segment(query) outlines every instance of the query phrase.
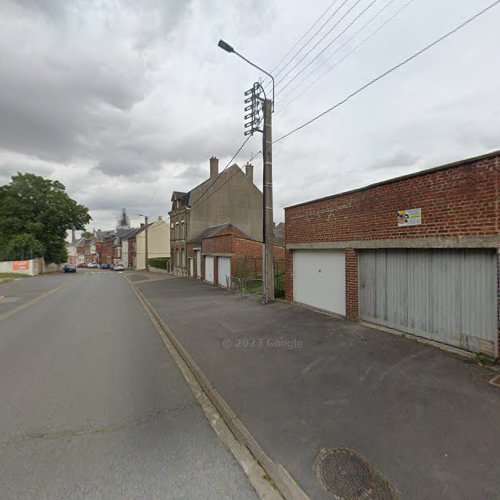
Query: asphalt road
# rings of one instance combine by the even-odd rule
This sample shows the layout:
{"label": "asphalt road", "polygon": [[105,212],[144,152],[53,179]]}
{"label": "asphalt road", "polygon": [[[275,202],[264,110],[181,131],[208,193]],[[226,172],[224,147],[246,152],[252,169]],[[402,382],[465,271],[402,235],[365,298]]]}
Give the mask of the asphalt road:
{"label": "asphalt road", "polygon": [[60,275],[42,283],[43,278],[28,280],[21,285],[0,285],[0,295],[12,299],[19,289],[23,297],[30,296],[30,286],[46,291],[68,282],[66,286],[0,322],[0,495],[2,499],[136,498],[237,499],[257,498],[248,480],[230,452],[217,437],[155,329],[121,273],[81,271],[75,275]]}

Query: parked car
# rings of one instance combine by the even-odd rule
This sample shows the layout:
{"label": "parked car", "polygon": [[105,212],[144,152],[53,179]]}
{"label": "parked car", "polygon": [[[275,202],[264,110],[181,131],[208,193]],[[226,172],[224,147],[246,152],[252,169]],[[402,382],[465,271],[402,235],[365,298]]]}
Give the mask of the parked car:
{"label": "parked car", "polygon": [[76,273],[76,266],[73,264],[66,264],[63,266],[63,270],[65,273],[70,272]]}
{"label": "parked car", "polygon": [[102,263],[104,264],[101,264],[101,269],[110,269],[110,265],[106,263]]}
{"label": "parked car", "polygon": [[99,267],[97,263],[88,263],[87,266],[89,268],[97,268]]}
{"label": "parked car", "polygon": [[123,264],[119,263],[118,263],[114,265],[113,268],[114,271],[123,271],[125,269]]}

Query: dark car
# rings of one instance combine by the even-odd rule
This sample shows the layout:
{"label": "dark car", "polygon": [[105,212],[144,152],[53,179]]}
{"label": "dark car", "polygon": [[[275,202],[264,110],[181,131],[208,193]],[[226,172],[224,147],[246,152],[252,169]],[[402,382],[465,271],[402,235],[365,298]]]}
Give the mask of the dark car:
{"label": "dark car", "polygon": [[106,263],[103,263],[101,266],[102,269],[110,269],[110,265]]}
{"label": "dark car", "polygon": [[75,265],[73,264],[66,264],[63,266],[63,270],[65,273],[70,272],[76,273],[76,269],[77,269]]}

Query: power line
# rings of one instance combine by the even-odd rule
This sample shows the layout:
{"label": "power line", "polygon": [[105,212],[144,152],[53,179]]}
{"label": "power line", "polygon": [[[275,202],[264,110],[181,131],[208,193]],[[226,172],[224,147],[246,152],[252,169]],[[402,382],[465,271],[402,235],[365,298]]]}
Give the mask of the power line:
{"label": "power line", "polygon": [[391,16],[379,26],[376,30],[366,37],[339,60],[334,64],[322,75],[315,80],[298,94],[286,103],[284,107],[281,108],[281,111],[303,95],[307,91],[312,87],[320,80],[338,66],[349,57],[358,49],[385,27],[389,23],[411,4],[416,0],[410,0],[399,9]]}
{"label": "power line", "polygon": [[[296,85],[285,94],[282,99],[292,94],[297,89],[318,70],[327,63],[330,58],[341,50],[362,32],[397,0],[390,0],[380,9],[362,26],[350,37],[344,41],[344,43],[338,47],[321,63],[317,66]],[[334,67],[345,59],[370,38],[373,36],[384,26],[411,3],[416,0],[410,0],[392,16],[387,20],[374,32],[370,36],[366,38],[354,48],[338,63]],[[312,85],[327,74],[331,70],[329,70],[312,82],[304,91],[308,90]],[[293,97],[291,101],[280,107],[280,111],[283,111],[284,107],[287,107],[296,97]],[[304,93],[302,91],[297,97]]]}
{"label": "power line", "polygon": [[[276,94],[277,97],[284,90],[297,78],[306,70],[334,43],[343,35],[365,14],[378,0],[372,0],[341,32],[322,48],[318,54],[316,54],[314,58],[310,60],[308,64],[307,64],[282,86]],[[317,69],[316,67],[311,74],[315,72]]]}
{"label": "power line", "polygon": [[[326,33],[318,42],[316,42],[314,46],[303,56],[301,58],[281,79],[276,82],[277,86],[281,82],[285,80],[289,74],[293,71],[301,64],[304,59],[308,57],[311,52],[315,50],[318,45],[335,29],[345,18],[362,0],[356,0],[355,2],[342,16]],[[342,8],[346,4],[348,0],[345,0],[336,12]]]}
{"label": "power line", "polygon": [[[236,175],[242,171],[238,169],[222,183],[204,199],[207,199],[217,192],[219,190]],[[250,163],[254,159],[261,154],[262,154],[262,151],[258,151],[258,152],[252,155],[251,156],[245,163],[246,164]],[[200,197],[197,201],[202,201]],[[195,205],[194,203],[193,208]]]}
{"label": "power line", "polygon": [[323,12],[309,28],[296,42],[288,51],[282,59],[271,69],[270,73],[273,74],[286,59],[297,46],[310,32],[319,22],[326,14],[339,0],[333,0],[329,5]]}
{"label": "power line", "polygon": [[193,208],[201,201],[203,197],[207,192],[216,182],[219,177],[219,175],[227,169],[238,155],[250,139],[253,136],[249,135],[237,150],[233,156],[229,161],[224,168],[220,173],[213,181],[213,182],[208,185],[206,189],[195,202],[191,207],[192,208]]}
{"label": "power line", "polygon": [[301,125],[297,127],[275,140],[273,144],[278,142],[286,138],[316,121],[325,115],[341,106],[358,94],[395,71],[418,57],[463,28],[494,7],[500,4],[500,0],[497,0],[483,9],[459,25],[418,51],[404,60],[370,81],[350,94],[342,100],[332,106]]}
{"label": "power line", "polygon": [[[336,9],[309,39],[302,46],[292,57],[287,64],[280,69],[274,76],[276,77],[284,71],[293,61],[309,44],[323,29],[334,17],[347,2],[349,0],[344,0],[340,7]],[[336,1],[332,3],[332,6],[340,1],[336,0]],[[264,86],[266,87],[271,83],[269,82]]]}

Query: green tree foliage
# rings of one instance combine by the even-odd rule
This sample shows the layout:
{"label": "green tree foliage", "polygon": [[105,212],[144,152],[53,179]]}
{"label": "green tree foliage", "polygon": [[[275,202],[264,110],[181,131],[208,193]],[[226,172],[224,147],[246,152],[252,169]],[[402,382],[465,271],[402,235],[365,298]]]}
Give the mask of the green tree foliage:
{"label": "green tree foliage", "polygon": [[45,255],[45,246],[31,234],[20,234],[9,239],[1,251],[2,260],[22,260],[37,257],[41,257]]}
{"label": "green tree foliage", "polygon": [[[87,208],[79,204],[67,195],[64,185],[58,181],[54,181],[32,174],[19,174],[12,177],[11,183],[0,187],[0,258],[4,260],[13,260],[5,257],[15,255],[17,259],[22,259],[22,251],[27,242],[35,248],[30,248],[34,255],[42,253],[48,262],[60,263],[65,261],[67,257],[65,245],[66,232],[71,229],[82,230],[91,219]],[[14,252],[17,247],[21,254]]]}

